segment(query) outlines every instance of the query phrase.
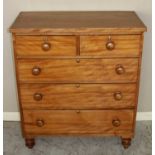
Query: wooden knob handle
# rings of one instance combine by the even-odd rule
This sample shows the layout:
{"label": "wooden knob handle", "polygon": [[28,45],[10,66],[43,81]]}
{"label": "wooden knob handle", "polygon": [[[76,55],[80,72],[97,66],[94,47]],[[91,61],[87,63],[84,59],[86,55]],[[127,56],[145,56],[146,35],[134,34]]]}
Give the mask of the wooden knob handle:
{"label": "wooden knob handle", "polygon": [[114,119],[112,122],[113,126],[117,127],[121,125],[121,121],[118,119]]}
{"label": "wooden knob handle", "polygon": [[41,93],[35,93],[33,97],[34,99],[34,100],[38,101],[42,100],[43,96]]}
{"label": "wooden knob handle", "polygon": [[76,110],[76,113],[79,114],[80,112],[80,110]]}
{"label": "wooden knob handle", "polygon": [[120,100],[124,97],[123,96],[121,92],[115,92],[114,95],[114,99],[116,100]]}
{"label": "wooden knob handle", "polygon": [[32,74],[35,75],[39,75],[41,72],[41,68],[37,67],[34,67],[32,70]]}
{"label": "wooden knob handle", "polygon": [[125,71],[124,67],[121,65],[117,65],[115,70],[118,75],[119,73],[119,75],[124,73]]}
{"label": "wooden knob handle", "polygon": [[80,63],[80,59],[79,58],[75,60],[77,61],[75,62]]}
{"label": "wooden knob handle", "polygon": [[75,84],[75,87],[78,88],[80,87],[80,84],[76,83],[78,84]]}
{"label": "wooden knob handle", "polygon": [[106,48],[109,50],[113,50],[115,47],[115,43],[112,41],[108,41],[106,45]]}
{"label": "wooden knob handle", "polygon": [[44,124],[44,120],[37,120],[36,123],[37,126],[40,127],[44,126],[45,122]]}
{"label": "wooden knob handle", "polygon": [[51,44],[46,42],[42,44],[42,48],[45,52],[46,51],[50,50],[51,46]]}

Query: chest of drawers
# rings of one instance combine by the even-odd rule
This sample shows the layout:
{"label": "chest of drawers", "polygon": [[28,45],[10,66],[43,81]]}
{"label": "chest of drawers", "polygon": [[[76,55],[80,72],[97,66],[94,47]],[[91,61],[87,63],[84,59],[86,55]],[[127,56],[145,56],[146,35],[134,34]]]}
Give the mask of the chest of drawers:
{"label": "chest of drawers", "polygon": [[35,137],[45,135],[84,135],[117,136],[121,137],[124,148],[128,147],[134,134],[138,97],[139,82],[142,51],[143,39],[143,34],[146,30],[145,26],[134,12],[127,12],[105,11],[101,12],[21,12],[9,30],[12,31],[17,83],[19,101],[21,117],[21,125],[26,144],[31,149],[35,143]]}

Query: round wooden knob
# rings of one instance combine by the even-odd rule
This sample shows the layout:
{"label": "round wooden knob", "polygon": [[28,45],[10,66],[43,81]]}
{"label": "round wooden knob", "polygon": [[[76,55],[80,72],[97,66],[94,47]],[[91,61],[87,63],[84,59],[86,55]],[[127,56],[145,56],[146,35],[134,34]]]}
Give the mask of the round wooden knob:
{"label": "round wooden knob", "polygon": [[32,70],[32,74],[35,75],[39,75],[41,72],[41,68],[37,67],[34,67]]}
{"label": "round wooden knob", "polygon": [[78,84],[75,84],[75,87],[78,88],[80,87],[80,84],[76,83]]}
{"label": "round wooden knob", "polygon": [[121,121],[118,119],[114,119],[112,122],[113,126],[117,127],[121,125]]}
{"label": "round wooden knob", "polygon": [[123,96],[121,92],[118,92],[114,93],[114,99],[116,100],[120,100],[124,97]]}
{"label": "round wooden knob", "polygon": [[79,63],[80,63],[80,59],[76,59],[76,62]]}
{"label": "round wooden knob", "polygon": [[113,50],[115,47],[115,43],[113,41],[109,41],[108,43],[107,41],[106,48],[109,50]]}
{"label": "round wooden knob", "polygon": [[45,124],[43,120],[37,120],[36,123],[37,126],[40,127],[44,126],[44,124]]}
{"label": "round wooden knob", "polygon": [[118,75],[119,73],[119,75],[124,73],[125,71],[124,67],[121,65],[117,65],[115,70]]}
{"label": "round wooden knob", "polygon": [[80,110],[76,110],[76,113],[79,114],[80,112]]}
{"label": "round wooden knob", "polygon": [[51,46],[51,44],[46,42],[42,44],[42,48],[45,52],[46,51],[50,50]]}
{"label": "round wooden knob", "polygon": [[38,101],[42,100],[43,96],[41,93],[35,93],[33,97],[34,99],[34,100]]}

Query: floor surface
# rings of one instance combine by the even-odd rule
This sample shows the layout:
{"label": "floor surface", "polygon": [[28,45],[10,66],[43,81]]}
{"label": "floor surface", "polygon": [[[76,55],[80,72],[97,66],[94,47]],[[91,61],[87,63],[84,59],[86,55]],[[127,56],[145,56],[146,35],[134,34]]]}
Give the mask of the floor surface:
{"label": "floor surface", "polygon": [[132,141],[132,143],[130,147],[126,150],[123,149],[120,138],[116,137],[42,137],[36,138],[36,144],[33,149],[29,149],[25,147],[24,140],[21,135],[21,132],[19,122],[4,122],[4,155],[151,155],[152,145],[152,123],[149,121],[141,121],[137,123],[136,128],[136,133],[135,137]]}

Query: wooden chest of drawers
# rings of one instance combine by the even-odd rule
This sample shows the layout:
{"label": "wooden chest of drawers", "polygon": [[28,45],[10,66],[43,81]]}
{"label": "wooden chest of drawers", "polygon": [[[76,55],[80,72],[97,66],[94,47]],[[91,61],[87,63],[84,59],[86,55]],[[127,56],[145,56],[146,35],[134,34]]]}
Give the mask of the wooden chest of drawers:
{"label": "wooden chest of drawers", "polygon": [[145,25],[141,21],[134,12],[114,12],[111,11],[107,12],[21,12],[10,29],[13,35],[14,56],[15,60],[17,83],[20,106],[22,131],[27,145],[31,149],[35,143],[34,138],[40,135],[82,135],[121,136],[124,148],[127,148],[130,144],[131,139],[134,135],[135,123],[137,107],[140,72],[142,50],[143,38],[143,34],[146,29]]}

